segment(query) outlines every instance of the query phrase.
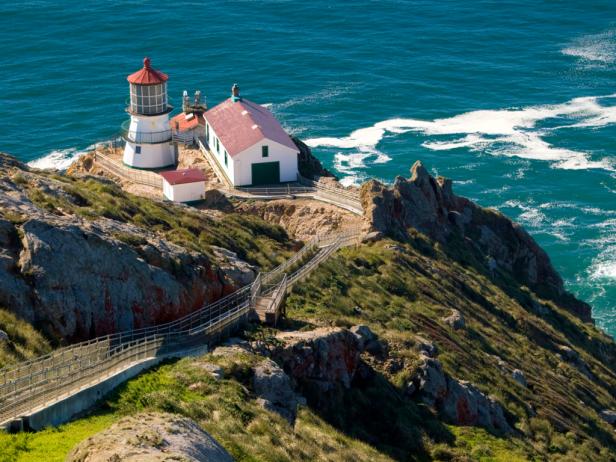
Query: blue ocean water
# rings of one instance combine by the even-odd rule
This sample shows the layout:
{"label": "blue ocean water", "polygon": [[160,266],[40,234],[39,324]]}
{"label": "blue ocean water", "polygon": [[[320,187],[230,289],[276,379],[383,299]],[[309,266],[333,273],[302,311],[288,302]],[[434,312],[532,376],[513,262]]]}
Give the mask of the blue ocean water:
{"label": "blue ocean water", "polygon": [[597,324],[616,336],[616,4],[612,0],[562,1],[533,0],[503,1],[426,0],[412,1],[207,1],[134,1],[78,2],[69,0],[10,1],[0,3],[0,149],[35,165],[63,167],[88,146],[115,135],[126,116],[123,110],[127,92],[126,75],[138,69],[145,54],[151,57],[154,66],[168,73],[171,98],[178,104],[183,90],[202,90],[211,106],[227,97],[232,82],[239,82],[245,97],[270,106],[288,130],[307,140],[317,156],[348,184],[373,176],[389,182],[420,158],[432,172],[454,178],[454,190],[486,206],[496,207],[524,225],[547,251],[572,292],[592,304]]}

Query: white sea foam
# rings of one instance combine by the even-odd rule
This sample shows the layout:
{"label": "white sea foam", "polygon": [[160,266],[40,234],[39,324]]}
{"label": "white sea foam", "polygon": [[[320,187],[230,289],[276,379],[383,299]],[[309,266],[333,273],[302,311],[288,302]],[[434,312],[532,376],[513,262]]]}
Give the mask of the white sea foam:
{"label": "white sea foam", "polygon": [[[363,152],[373,152],[386,135],[396,136],[402,133],[415,132],[430,137],[464,135],[460,138],[443,140],[431,139],[423,143],[424,148],[440,151],[462,148],[482,151],[492,155],[513,157],[550,162],[553,168],[574,170],[585,169],[602,169],[610,171],[616,171],[614,160],[607,158],[595,160],[587,153],[554,146],[547,142],[542,137],[555,130],[578,127],[598,127],[616,123],[616,106],[602,106],[600,99],[606,97],[579,97],[561,104],[534,106],[514,109],[486,110],[472,111],[448,118],[429,120],[407,119],[391,119],[379,122],[370,127],[361,128],[344,137],[326,137],[307,139],[307,144],[312,147],[333,147],[341,149],[353,149]],[[557,119],[563,122],[559,127],[550,129],[536,129],[537,123],[550,119]]]}
{"label": "white sea foam", "polygon": [[66,170],[77,158],[95,148],[95,145],[91,145],[84,150],[79,150],[76,148],[69,148],[61,150],[55,150],[44,156],[38,159],[36,159],[28,163],[28,166],[35,168],[43,169]]}
{"label": "white sea foam", "polygon": [[565,55],[575,57],[580,61],[582,65],[591,65],[591,66],[612,64],[616,59],[616,31],[611,30],[599,34],[589,35],[580,38],[576,40],[568,46],[560,51]]}

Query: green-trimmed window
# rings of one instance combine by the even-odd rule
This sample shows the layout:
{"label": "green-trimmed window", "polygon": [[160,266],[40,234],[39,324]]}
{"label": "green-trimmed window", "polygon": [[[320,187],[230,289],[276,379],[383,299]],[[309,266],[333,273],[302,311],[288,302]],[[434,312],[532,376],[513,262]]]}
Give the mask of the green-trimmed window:
{"label": "green-trimmed window", "polygon": [[224,160],[226,167],[228,164],[228,155],[226,149],[224,152]]}
{"label": "green-trimmed window", "polygon": [[262,157],[264,158],[269,157],[269,147],[265,145],[266,146],[262,146]]}

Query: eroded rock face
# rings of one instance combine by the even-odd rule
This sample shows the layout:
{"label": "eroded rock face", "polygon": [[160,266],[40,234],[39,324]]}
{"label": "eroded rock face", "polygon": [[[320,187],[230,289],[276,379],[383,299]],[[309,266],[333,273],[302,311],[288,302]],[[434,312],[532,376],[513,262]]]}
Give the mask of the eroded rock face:
{"label": "eroded rock face", "polygon": [[277,335],[277,339],[283,342],[284,346],[277,348],[273,355],[283,366],[284,370],[292,377],[299,382],[310,383],[317,386],[321,391],[326,392],[339,385],[345,388],[349,388],[360,363],[361,346],[357,337],[348,330],[339,328],[319,328],[312,331],[304,332],[285,332]]}
{"label": "eroded rock face", "polygon": [[545,296],[556,299],[585,321],[592,322],[590,306],[575,299],[564,291],[563,281],[552,266],[548,256],[524,229],[497,211],[480,207],[471,201],[453,193],[451,180],[441,177],[435,178],[430,175],[419,160],[412,166],[410,179],[397,176],[392,188],[372,179],[361,186],[361,197],[365,216],[373,232],[380,232],[399,239],[407,239],[408,228],[413,228],[444,244],[456,236],[463,244],[484,257],[487,274],[493,274],[498,270],[506,271],[515,277],[520,283],[536,290]]}
{"label": "eroded rock face", "polygon": [[0,155],[0,294],[0,304],[29,322],[42,327],[48,334],[71,342],[119,331],[154,325],[185,315],[253,280],[255,272],[252,267],[224,249],[212,259],[202,254],[188,250],[134,225],[105,218],[89,220],[73,215],[52,213],[31,201],[18,182],[25,180],[53,196],[63,197],[68,194],[58,182],[29,171],[27,167],[5,156]]}
{"label": "eroded rock face", "polygon": [[284,372],[275,362],[269,359],[266,359],[253,369],[253,389],[258,398],[259,404],[266,409],[279,414],[293,424],[297,414],[297,407],[301,404],[305,404],[305,400],[294,392],[291,379]]}
{"label": "eroded rock face", "polygon": [[190,419],[172,414],[150,412],[129,417],[125,417],[107,429],[83,441],[72,450],[67,457],[67,462],[93,462],[126,461],[134,462],[149,461],[166,461],[177,460],[185,461],[232,462],[233,458],[217,441]]}
{"label": "eroded rock face", "polygon": [[[63,338],[75,340],[161,323],[189,313],[226,292],[246,283],[251,277],[245,273],[245,263],[227,261],[228,273],[213,269],[213,265],[206,257],[161,240],[146,242],[136,249],[113,238],[112,230],[103,221],[89,226],[33,219],[21,225],[22,247],[17,265],[29,284],[29,303],[12,306],[15,311],[30,321],[48,324],[54,333]],[[17,286],[21,278],[16,274],[13,279]]]}
{"label": "eroded rock face", "polygon": [[480,426],[493,431],[508,433],[512,430],[505,417],[502,406],[494,399],[485,395],[472,384],[466,381],[459,381],[445,373],[439,360],[422,354],[422,363],[418,370],[416,377],[407,389],[407,394],[417,393],[420,399],[427,404],[434,407],[447,421],[457,425]]}

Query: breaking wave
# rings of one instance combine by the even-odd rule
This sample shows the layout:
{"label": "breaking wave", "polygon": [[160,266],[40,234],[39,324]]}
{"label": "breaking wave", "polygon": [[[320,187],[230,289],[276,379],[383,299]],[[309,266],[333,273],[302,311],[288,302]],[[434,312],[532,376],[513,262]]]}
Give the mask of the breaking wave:
{"label": "breaking wave", "polygon": [[[542,137],[556,130],[568,128],[589,127],[594,128],[616,123],[616,106],[602,106],[601,100],[615,95],[600,97],[579,97],[561,104],[533,106],[510,109],[472,111],[448,118],[430,120],[408,119],[390,119],[354,131],[345,137],[324,137],[307,139],[307,144],[312,147],[332,147],[342,149],[353,149],[362,152],[380,152],[376,148],[385,136],[394,136],[404,133],[413,132],[437,139],[429,139],[421,145],[436,152],[461,148],[484,152],[496,156],[505,156],[550,162],[552,167],[566,170],[600,169],[616,171],[613,160],[608,158],[592,159],[589,153],[553,146]],[[556,120],[560,126],[552,128],[537,128],[538,123],[547,120]],[[448,137],[440,141],[439,137]]]}
{"label": "breaking wave", "polygon": [[34,168],[42,169],[65,170],[79,157],[95,148],[95,145],[91,145],[84,150],[80,150],[76,148],[69,148],[61,150],[55,150],[42,157],[29,162],[27,165]]}

